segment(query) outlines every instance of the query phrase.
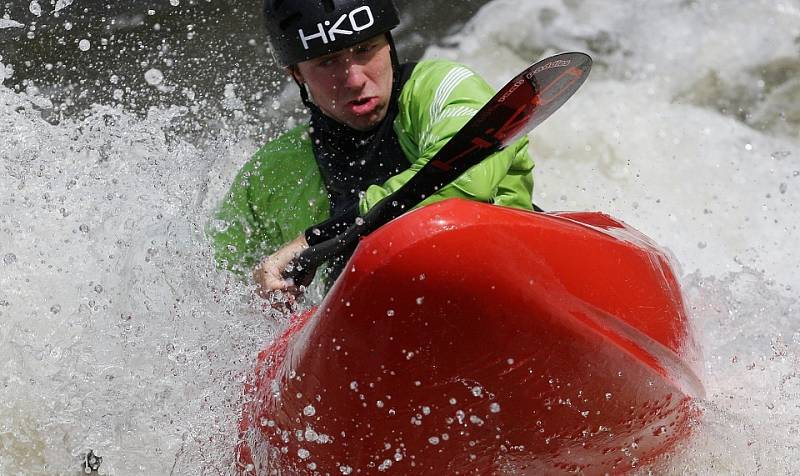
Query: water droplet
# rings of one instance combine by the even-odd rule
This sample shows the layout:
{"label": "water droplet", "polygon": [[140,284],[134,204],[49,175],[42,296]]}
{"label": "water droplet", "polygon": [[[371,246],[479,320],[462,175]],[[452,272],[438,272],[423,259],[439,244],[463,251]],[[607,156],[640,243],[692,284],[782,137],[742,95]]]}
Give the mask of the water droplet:
{"label": "water droplet", "polygon": [[81,224],[79,227],[79,230],[83,233],[88,233],[89,231],[89,226],[85,224]]}
{"label": "water droplet", "polygon": [[266,427],[273,427],[275,426],[275,422],[273,420],[265,419],[267,418],[262,418],[260,421],[261,426]]}
{"label": "water droplet", "polygon": [[307,450],[303,448],[299,448],[297,454],[300,459],[306,459],[310,456],[310,452]]}
{"label": "water droplet", "polygon": [[416,301],[417,305],[422,305],[424,302],[424,297],[425,296],[416,298]]}
{"label": "water droplet", "polygon": [[236,95],[235,90],[236,86],[234,84],[228,83],[224,86],[223,96],[228,99],[235,98],[236,98]]}
{"label": "water droplet", "polygon": [[315,412],[315,407],[312,405],[307,405],[303,410],[303,414],[306,416],[310,417],[315,415],[316,411]]}
{"label": "water droplet", "polygon": [[340,472],[344,475],[348,475],[351,474],[352,470],[352,468],[348,466],[344,465],[343,465],[339,467]]}
{"label": "water droplet", "polygon": [[392,309],[390,309],[386,311],[387,316],[392,317],[395,315],[395,311]]}
{"label": "water droplet", "polygon": [[360,226],[364,224],[365,222],[363,218],[361,217],[357,217],[355,221],[356,224]]}
{"label": "water droplet", "polygon": [[4,264],[9,265],[14,263],[18,260],[17,259],[16,255],[12,253],[8,253],[4,255],[3,260]]}
{"label": "water droplet", "polygon": [[471,393],[475,396],[478,397],[482,396],[482,389],[480,386],[476,386],[471,389]]}
{"label": "water droplet", "polygon": [[170,0],[170,4],[173,6],[179,6],[180,2],[180,0]]}
{"label": "water droplet", "polygon": [[212,229],[217,232],[220,233],[227,231],[230,225],[231,224],[227,221],[223,220],[212,220],[211,225]]}
{"label": "water droplet", "polygon": [[81,51],[87,51],[91,48],[91,44],[89,40],[85,39],[81,39],[83,40],[80,40],[78,46]]}
{"label": "water droplet", "polygon": [[145,72],[144,77],[147,83],[153,86],[157,86],[161,84],[164,78],[163,73],[159,70],[155,68],[152,68]]}
{"label": "water droplet", "polygon": [[781,194],[783,194],[787,193],[788,189],[788,185],[785,183],[781,183],[779,186],[779,190]]}
{"label": "water droplet", "polygon": [[501,408],[499,404],[495,402],[494,402],[490,404],[490,411],[493,413],[499,413],[501,410]]}
{"label": "water droplet", "polygon": [[30,12],[38,17],[41,16],[42,11],[41,8],[40,4],[35,0],[34,0],[30,2],[29,6],[29,10]]}
{"label": "water droplet", "polygon": [[433,436],[428,439],[428,440],[431,445],[438,445],[440,441],[439,437],[435,436]]}
{"label": "water droplet", "polygon": [[473,424],[479,426],[483,425],[484,421],[482,419],[475,415],[471,415],[469,418],[469,421]]}
{"label": "water droplet", "polygon": [[73,3],[73,0],[57,0],[54,10],[56,12],[57,12],[69,6]]}
{"label": "water droplet", "polygon": [[61,310],[61,306],[57,304],[55,305],[53,305],[50,309],[51,313],[56,314],[58,314]]}

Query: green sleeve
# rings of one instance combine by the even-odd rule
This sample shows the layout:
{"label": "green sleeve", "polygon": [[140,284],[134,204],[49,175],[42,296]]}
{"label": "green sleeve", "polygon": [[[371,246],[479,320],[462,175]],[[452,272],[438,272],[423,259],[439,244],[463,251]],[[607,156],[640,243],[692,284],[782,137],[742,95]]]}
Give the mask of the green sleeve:
{"label": "green sleeve", "polygon": [[219,266],[242,275],[249,275],[255,265],[264,257],[270,254],[314,224],[325,220],[328,216],[329,203],[306,131],[308,126],[299,126],[261,148],[239,172],[206,230],[212,241],[216,261]]}
{"label": "green sleeve", "polygon": [[532,210],[532,193],[534,182],[532,171],[533,167],[533,162],[528,153],[528,139],[527,136],[511,145],[507,150],[513,152],[513,159],[506,175],[498,185],[493,203],[498,205],[528,210]]}
{"label": "green sleeve", "polygon": [[283,241],[279,228],[273,223],[262,223],[260,217],[253,208],[252,191],[257,190],[260,195],[259,199],[269,202],[271,198],[271,191],[268,187],[261,188],[257,186],[257,161],[251,161],[239,172],[232,184],[230,190],[219,207],[217,212],[207,228],[207,232],[211,236],[216,260],[219,266],[239,274],[246,274],[253,268],[258,260],[272,251]]}
{"label": "green sleeve", "polygon": [[[360,212],[364,214],[381,200],[401,187],[431,159],[495,93],[491,86],[473,72],[465,67],[454,63],[442,61],[430,61],[419,64],[401,93],[400,100],[400,112],[394,126],[404,152],[411,162],[410,168],[386,181],[382,186],[370,186],[360,203]],[[459,178],[422,202],[420,206],[448,198],[457,197],[532,210],[532,175],[533,163],[527,151],[528,138],[523,138],[471,168]]]}

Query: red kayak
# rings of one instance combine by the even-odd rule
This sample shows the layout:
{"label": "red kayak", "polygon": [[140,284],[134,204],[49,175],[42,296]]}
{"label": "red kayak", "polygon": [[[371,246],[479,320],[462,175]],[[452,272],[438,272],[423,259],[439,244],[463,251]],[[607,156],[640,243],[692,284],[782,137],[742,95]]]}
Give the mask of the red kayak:
{"label": "red kayak", "polygon": [[695,370],[699,359],[679,286],[665,254],[645,236],[603,213],[535,213],[461,200],[448,200],[408,213],[364,239],[330,293],[316,310],[295,317],[287,330],[260,355],[241,423],[241,441],[237,455],[241,474],[354,474],[438,475],[487,474],[620,473],[653,461],[690,435],[697,413],[690,401],[705,392]]}

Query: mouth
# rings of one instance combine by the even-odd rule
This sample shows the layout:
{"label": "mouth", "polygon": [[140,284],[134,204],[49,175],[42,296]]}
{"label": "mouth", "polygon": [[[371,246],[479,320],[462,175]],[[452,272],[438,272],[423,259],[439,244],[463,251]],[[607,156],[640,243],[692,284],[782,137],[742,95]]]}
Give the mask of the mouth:
{"label": "mouth", "polygon": [[353,100],[348,103],[348,107],[352,113],[358,116],[369,114],[373,112],[378,106],[379,100],[377,97],[366,97]]}

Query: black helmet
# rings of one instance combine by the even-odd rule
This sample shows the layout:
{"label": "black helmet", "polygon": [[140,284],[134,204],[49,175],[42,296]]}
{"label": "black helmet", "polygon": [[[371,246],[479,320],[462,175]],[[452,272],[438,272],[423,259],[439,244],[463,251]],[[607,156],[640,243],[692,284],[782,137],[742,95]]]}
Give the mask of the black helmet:
{"label": "black helmet", "polygon": [[266,0],[264,6],[265,22],[271,48],[278,63],[282,66],[288,66],[352,46],[368,39],[389,31],[399,24],[399,18],[392,0]]}

